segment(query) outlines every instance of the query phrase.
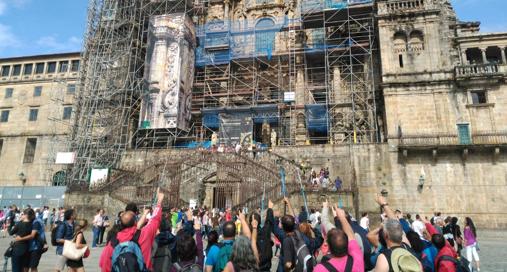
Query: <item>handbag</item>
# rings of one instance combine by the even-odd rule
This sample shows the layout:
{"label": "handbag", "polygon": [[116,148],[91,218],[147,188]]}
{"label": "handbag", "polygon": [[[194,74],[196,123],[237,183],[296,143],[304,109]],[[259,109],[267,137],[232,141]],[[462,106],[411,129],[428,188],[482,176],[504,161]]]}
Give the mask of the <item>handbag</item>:
{"label": "handbag", "polygon": [[11,242],[9,246],[5,252],[4,255],[4,257],[9,258],[11,258],[12,257],[13,249],[14,242]]}
{"label": "handbag", "polygon": [[76,243],[73,241],[65,240],[62,255],[63,256],[68,259],[72,260],[76,260],[76,261],[82,258],[88,248],[87,246],[83,247],[84,248],[79,249],[76,247]]}

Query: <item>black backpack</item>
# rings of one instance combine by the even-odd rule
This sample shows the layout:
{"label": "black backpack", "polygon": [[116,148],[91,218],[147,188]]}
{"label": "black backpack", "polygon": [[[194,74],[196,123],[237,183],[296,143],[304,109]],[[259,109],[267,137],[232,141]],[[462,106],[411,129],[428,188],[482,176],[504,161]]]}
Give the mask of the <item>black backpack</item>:
{"label": "black backpack", "polygon": [[[332,258],[328,257],[325,261],[323,257],[323,261],[321,263],[326,269],[327,271],[332,272],[340,272],[328,261]],[[342,272],[352,272],[353,264],[353,257],[350,255],[348,255],[345,270]]]}
{"label": "black backpack", "polygon": [[301,233],[299,231],[295,231],[296,237],[290,236],[293,243],[296,255],[296,259],[295,270],[297,272],[312,272],[316,264],[316,260],[312,255],[303,238]]}
{"label": "black backpack", "polygon": [[111,246],[113,247],[112,262],[112,272],[143,272],[147,271],[141,249],[138,243],[139,238],[141,231],[137,230],[133,237],[130,241],[119,243],[116,235],[112,237],[111,242]]}
{"label": "black backpack", "polygon": [[52,228],[51,233],[51,244],[54,246],[58,246],[62,244],[57,243],[57,239],[56,235],[59,227],[63,225],[64,229],[63,239],[65,237],[67,230],[67,226],[64,225],[64,222],[58,221],[57,223],[56,221],[56,226]]}
{"label": "black backpack", "polygon": [[466,258],[460,257],[459,260],[447,255],[442,255],[444,256],[441,256],[437,263],[436,271],[437,270],[438,271],[440,264],[443,261],[448,261],[453,262],[456,267],[456,272],[470,272],[469,265],[470,264],[468,260]]}

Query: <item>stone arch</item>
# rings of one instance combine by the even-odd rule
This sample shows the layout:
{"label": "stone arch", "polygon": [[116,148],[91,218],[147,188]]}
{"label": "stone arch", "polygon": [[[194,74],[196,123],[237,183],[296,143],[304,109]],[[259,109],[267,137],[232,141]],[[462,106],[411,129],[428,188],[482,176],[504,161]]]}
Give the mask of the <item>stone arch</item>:
{"label": "stone arch", "polygon": [[412,30],[410,33],[409,37],[409,41],[408,46],[410,51],[416,52],[424,50],[424,33],[420,30]]}
{"label": "stone arch", "polygon": [[66,186],[66,171],[62,170],[60,171],[58,171],[53,175],[52,180],[52,186]]}
{"label": "stone arch", "polygon": [[408,37],[406,32],[402,30],[399,30],[395,32],[392,39],[393,39],[393,50],[397,53],[402,52],[406,52],[407,49]]}
{"label": "stone arch", "polygon": [[275,29],[275,20],[270,17],[261,17],[256,21],[255,28],[255,53],[258,54],[263,55],[265,54],[269,56],[272,55],[275,45],[276,30]]}

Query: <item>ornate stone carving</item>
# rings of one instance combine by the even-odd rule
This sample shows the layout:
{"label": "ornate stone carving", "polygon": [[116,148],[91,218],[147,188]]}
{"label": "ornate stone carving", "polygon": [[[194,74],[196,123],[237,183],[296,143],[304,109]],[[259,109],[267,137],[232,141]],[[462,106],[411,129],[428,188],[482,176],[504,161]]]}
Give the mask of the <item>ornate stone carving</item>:
{"label": "ornate stone carving", "polygon": [[191,91],[193,82],[195,45],[195,31],[193,23],[189,17],[184,14],[172,14],[168,15],[153,16],[150,20],[147,61],[145,76],[148,83],[149,96],[143,101],[140,121],[148,126],[144,125],[145,128],[171,128],[188,129],[191,115],[190,107],[191,103]]}

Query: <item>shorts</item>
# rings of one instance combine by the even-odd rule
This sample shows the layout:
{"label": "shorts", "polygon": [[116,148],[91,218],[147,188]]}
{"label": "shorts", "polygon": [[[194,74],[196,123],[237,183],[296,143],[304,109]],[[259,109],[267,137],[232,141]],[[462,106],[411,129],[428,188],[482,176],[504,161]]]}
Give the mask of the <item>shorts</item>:
{"label": "shorts", "polygon": [[39,264],[42,255],[42,251],[38,250],[34,251],[31,251],[27,253],[28,257],[27,266],[24,267],[31,268],[37,268]]}
{"label": "shorts", "polygon": [[55,270],[60,271],[64,271],[64,267],[65,269],[67,259],[63,256],[61,255],[57,255],[57,259],[56,263]]}

